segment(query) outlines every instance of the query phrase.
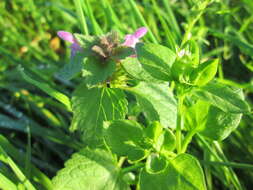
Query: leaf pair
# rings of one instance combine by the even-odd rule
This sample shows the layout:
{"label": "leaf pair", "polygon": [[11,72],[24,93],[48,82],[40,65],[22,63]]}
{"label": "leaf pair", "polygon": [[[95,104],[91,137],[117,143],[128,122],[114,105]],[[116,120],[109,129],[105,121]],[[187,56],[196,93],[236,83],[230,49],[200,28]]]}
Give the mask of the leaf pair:
{"label": "leaf pair", "polygon": [[[168,161],[168,165],[162,172],[151,174],[147,169],[143,169],[140,174],[140,180],[139,182],[140,190],[154,190],[152,189],[161,190],[181,190],[179,189],[186,190],[205,190],[206,188],[203,172],[199,163],[197,159],[192,156],[188,154],[181,154]],[[164,163],[158,161],[155,167],[163,167]]]}
{"label": "leaf pair", "polygon": [[128,74],[135,79],[142,81],[162,83],[164,81],[170,81],[174,80],[183,83],[193,85],[202,86],[206,84],[211,81],[214,77],[217,71],[218,63],[218,59],[210,60],[200,64],[200,58],[198,45],[194,41],[189,41],[182,49],[177,55],[167,47],[160,45],[149,43],[142,44],[138,43],[136,47],[137,58],[130,57],[126,59],[121,61],[123,67]]}
{"label": "leaf pair", "polygon": [[168,81],[172,79],[171,71],[170,69],[172,65],[175,60],[176,56],[170,49],[164,46],[156,44],[148,43],[143,44],[139,43],[136,46],[137,59],[132,57],[125,59],[121,61],[122,65],[128,74],[134,78],[138,80],[150,82],[155,82],[153,81],[159,82]]}
{"label": "leaf pair", "polygon": [[164,130],[162,126],[157,122],[155,122],[146,128],[143,128],[140,124],[135,121],[127,120],[118,120],[107,123],[105,129],[105,141],[107,145],[111,151],[119,156],[126,156],[130,162],[137,162],[145,158],[153,151],[160,153],[165,153],[173,151],[175,144],[175,138],[173,134],[168,130]]}
{"label": "leaf pair", "polygon": [[186,116],[186,126],[190,128],[189,130],[194,130],[198,131],[203,135],[208,138],[214,140],[222,140],[229,136],[231,132],[235,130],[239,124],[243,113],[249,113],[250,109],[249,105],[245,101],[243,95],[242,90],[234,88],[231,88],[225,85],[215,82],[213,82],[197,89],[193,92],[194,96],[198,99],[196,103],[187,109]]}

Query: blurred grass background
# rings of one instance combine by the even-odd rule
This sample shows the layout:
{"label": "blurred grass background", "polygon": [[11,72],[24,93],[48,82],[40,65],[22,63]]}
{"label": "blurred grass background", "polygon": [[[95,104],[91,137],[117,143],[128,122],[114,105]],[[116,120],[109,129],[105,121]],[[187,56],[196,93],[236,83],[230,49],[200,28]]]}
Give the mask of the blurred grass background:
{"label": "blurred grass background", "polygon": [[[252,108],[253,91],[253,0],[225,0],[221,1],[201,0],[137,0],[80,0],[0,0],[0,7],[0,159],[0,189],[11,190],[16,186],[24,189],[33,186],[37,189],[51,189],[50,179],[63,165],[64,161],[68,159],[70,154],[82,147],[78,134],[69,134],[68,129],[72,115],[58,102],[24,80],[17,69],[20,64],[37,80],[45,83],[69,96],[80,79],[76,79],[72,81],[63,81],[56,74],[63,65],[69,61],[70,51],[67,45],[57,37],[56,32],[62,30],[78,33],[83,32],[87,34],[94,35],[105,33],[116,29],[122,37],[126,34],[132,32],[137,28],[144,25],[149,27],[149,32],[143,40],[165,45],[174,50],[180,45],[186,31],[190,28],[189,33],[193,39],[197,41],[201,49],[201,56],[203,60],[209,57],[219,57],[221,62],[217,76],[220,81],[230,85],[243,88],[247,100]],[[202,160],[208,159],[219,161],[230,161],[253,164],[253,114],[244,116],[239,128],[228,138],[222,142],[203,144],[199,138],[191,145],[190,151]],[[239,189],[253,189],[253,171],[248,169],[232,169],[224,166],[204,165],[209,189]],[[80,25],[80,11],[78,11],[80,1],[84,13],[83,18],[86,25]],[[218,157],[207,151],[207,145]],[[206,7],[200,7],[205,3],[211,3]],[[25,175],[30,181],[23,182]],[[193,20],[199,16],[199,20]]]}

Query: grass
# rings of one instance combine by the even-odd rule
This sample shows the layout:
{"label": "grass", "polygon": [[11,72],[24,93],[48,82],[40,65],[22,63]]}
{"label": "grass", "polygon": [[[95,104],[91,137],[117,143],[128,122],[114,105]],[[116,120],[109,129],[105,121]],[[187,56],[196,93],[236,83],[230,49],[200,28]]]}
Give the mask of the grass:
{"label": "grass", "polygon": [[[0,189],[11,189],[15,186],[32,189],[52,189],[50,180],[74,151],[79,149],[84,145],[78,134],[67,131],[72,116],[65,107],[42,91],[27,83],[22,77],[17,68],[20,64],[35,78],[49,87],[58,91],[53,93],[70,95],[74,86],[78,83],[78,79],[70,82],[61,80],[56,74],[63,65],[69,61],[70,49],[55,34],[59,30],[95,35],[105,33],[111,30],[117,30],[123,36],[134,31],[137,27],[147,26],[150,32],[145,36],[144,41],[160,43],[176,51],[190,35],[200,46],[203,61],[207,56],[220,57],[218,80],[227,84],[243,88],[246,97],[252,108],[253,78],[253,23],[253,4],[251,0],[235,1],[205,1],[189,0],[185,1],[147,0],[140,1],[126,0],[101,0],[101,4],[94,0],[56,0],[52,1],[38,0],[17,0],[13,1],[3,0],[0,4],[0,72],[0,161]],[[190,147],[190,151],[201,159],[206,173],[208,189],[227,189],[234,190],[250,189],[253,185],[253,176],[252,167],[234,167],[233,162],[252,164],[253,152],[252,132],[253,122],[253,115],[245,115],[237,131],[223,142],[212,143],[197,137]],[[219,162],[226,163],[222,166],[214,163]],[[210,159],[214,162],[210,164],[205,161]],[[204,151],[199,147],[204,147]]]}

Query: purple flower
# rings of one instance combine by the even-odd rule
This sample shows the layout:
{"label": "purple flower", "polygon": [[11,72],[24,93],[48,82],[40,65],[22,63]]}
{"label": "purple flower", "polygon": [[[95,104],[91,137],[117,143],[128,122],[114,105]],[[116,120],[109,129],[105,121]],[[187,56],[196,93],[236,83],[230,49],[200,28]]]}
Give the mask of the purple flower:
{"label": "purple flower", "polygon": [[145,27],[140,27],[142,28],[138,28],[133,34],[129,34],[125,36],[125,40],[123,44],[122,45],[130,47],[135,48],[136,43],[138,43],[140,38],[144,36],[147,32],[147,28]]}
{"label": "purple flower", "polygon": [[71,43],[71,47],[70,45],[71,51],[71,56],[74,56],[77,51],[81,51],[82,49],[79,45],[75,38],[74,38],[73,34],[70,33],[65,31],[58,31],[57,34],[60,38]]}

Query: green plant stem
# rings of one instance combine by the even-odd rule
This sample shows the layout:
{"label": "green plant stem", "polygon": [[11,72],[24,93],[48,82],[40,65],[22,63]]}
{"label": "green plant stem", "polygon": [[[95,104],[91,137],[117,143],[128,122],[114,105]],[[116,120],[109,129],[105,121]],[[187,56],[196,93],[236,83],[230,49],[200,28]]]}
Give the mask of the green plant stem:
{"label": "green plant stem", "polygon": [[226,166],[235,168],[246,169],[253,170],[253,165],[251,164],[240,163],[232,162],[225,162],[209,161],[200,161],[203,165],[207,165],[220,166]]}
{"label": "green plant stem", "polygon": [[121,171],[122,174],[125,174],[132,171],[142,168],[145,166],[145,163],[137,163],[136,165],[130,166],[126,168],[123,168]]}
{"label": "green plant stem", "polygon": [[178,110],[177,119],[176,134],[176,141],[177,153],[181,153],[181,146],[182,136],[181,131],[183,124],[183,106],[184,96],[179,96],[178,101],[178,107],[177,112]]}
{"label": "green plant stem", "polygon": [[126,159],[126,157],[120,157],[119,161],[118,162],[118,167],[122,167],[123,164]]}
{"label": "green plant stem", "polygon": [[185,153],[189,144],[191,141],[193,137],[197,132],[196,130],[192,130],[188,132],[183,142],[182,149],[181,148],[181,153]]}
{"label": "green plant stem", "polygon": [[81,3],[81,0],[74,0],[75,5],[78,17],[80,22],[81,28],[82,33],[86,35],[89,35],[87,24],[85,19]]}

